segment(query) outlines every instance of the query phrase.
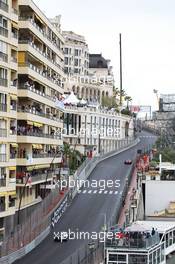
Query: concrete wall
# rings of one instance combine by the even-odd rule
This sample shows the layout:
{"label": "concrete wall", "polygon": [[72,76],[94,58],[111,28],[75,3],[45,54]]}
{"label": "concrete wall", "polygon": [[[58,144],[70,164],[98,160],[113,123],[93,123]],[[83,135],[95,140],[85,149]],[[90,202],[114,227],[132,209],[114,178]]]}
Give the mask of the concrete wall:
{"label": "concrete wall", "polygon": [[170,201],[175,201],[175,181],[146,181],[146,204],[145,206],[146,216],[152,215],[155,211],[159,211],[163,210],[168,207]]}

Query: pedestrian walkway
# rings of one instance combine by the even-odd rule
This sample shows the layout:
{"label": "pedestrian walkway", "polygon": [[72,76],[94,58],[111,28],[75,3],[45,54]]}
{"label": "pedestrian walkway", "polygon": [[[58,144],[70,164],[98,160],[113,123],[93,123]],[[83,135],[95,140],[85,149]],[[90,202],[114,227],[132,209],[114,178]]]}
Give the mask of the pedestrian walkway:
{"label": "pedestrian walkway", "polygon": [[131,198],[135,191],[137,186],[137,169],[135,169],[133,174],[132,177],[130,185],[128,189],[128,192],[125,199],[124,205],[121,211],[118,223],[119,227],[123,227],[124,224],[126,219],[126,215],[125,213],[127,209],[128,211],[131,203]]}

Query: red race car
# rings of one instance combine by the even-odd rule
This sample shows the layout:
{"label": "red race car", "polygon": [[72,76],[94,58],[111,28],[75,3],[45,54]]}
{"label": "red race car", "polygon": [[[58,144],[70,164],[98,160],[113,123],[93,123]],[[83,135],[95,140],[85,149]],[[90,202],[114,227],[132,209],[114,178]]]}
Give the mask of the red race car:
{"label": "red race car", "polygon": [[133,164],[132,163],[132,160],[128,159],[129,160],[126,160],[125,159],[124,164],[129,165]]}

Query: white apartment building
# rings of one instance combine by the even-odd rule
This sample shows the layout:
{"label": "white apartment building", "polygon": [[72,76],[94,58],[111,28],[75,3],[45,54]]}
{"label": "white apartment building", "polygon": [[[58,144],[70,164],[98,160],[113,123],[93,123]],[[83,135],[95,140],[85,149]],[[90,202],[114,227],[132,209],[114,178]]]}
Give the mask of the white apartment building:
{"label": "white apartment building", "polygon": [[64,49],[65,59],[64,57],[65,63],[65,67],[64,69],[66,74],[70,76],[76,75],[80,75],[84,76],[88,75],[89,63],[89,53],[88,46],[86,42],[84,37],[75,33],[71,31],[63,31],[62,33],[65,39],[65,44]]}
{"label": "white apartment building", "polygon": [[117,113],[113,111],[102,110],[94,108],[88,107],[65,106],[64,115],[64,128],[63,132],[64,140],[65,141],[73,146],[83,154],[86,155],[90,152],[94,154],[98,152],[103,153],[114,150],[122,144],[122,140],[126,139],[133,136],[133,122],[132,118]]}

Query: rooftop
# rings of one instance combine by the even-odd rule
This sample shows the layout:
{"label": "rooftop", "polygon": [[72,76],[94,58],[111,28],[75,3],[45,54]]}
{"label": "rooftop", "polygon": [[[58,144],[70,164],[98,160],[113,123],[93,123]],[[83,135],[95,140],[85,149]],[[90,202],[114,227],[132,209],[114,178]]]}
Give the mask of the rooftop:
{"label": "rooftop", "polygon": [[148,230],[150,230],[154,227],[155,230],[156,228],[159,233],[164,233],[168,231],[173,228],[175,228],[175,222],[167,221],[137,221],[136,223],[140,226]]}
{"label": "rooftop", "polygon": [[105,59],[102,55],[103,54],[89,54],[89,68],[107,68],[108,70],[108,64],[110,61]]}

